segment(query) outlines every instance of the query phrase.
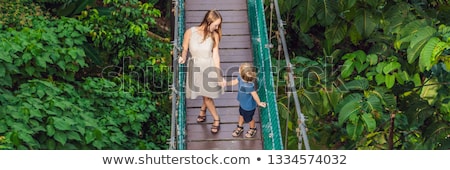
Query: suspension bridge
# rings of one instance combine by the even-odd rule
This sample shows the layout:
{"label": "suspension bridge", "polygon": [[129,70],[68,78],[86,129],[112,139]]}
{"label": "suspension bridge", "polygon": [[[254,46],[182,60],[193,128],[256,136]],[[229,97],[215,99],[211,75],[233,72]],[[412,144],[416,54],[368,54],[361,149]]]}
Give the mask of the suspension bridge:
{"label": "suspension bridge", "polygon": [[[172,29],[174,34],[173,47],[173,61],[181,55],[183,36],[185,30],[200,23],[208,10],[213,9],[217,10],[221,13],[223,20],[222,26],[223,36],[219,48],[219,52],[221,60],[221,68],[227,81],[237,77],[239,65],[244,62],[253,63],[258,69],[257,91],[262,101],[267,103],[267,108],[257,108],[255,115],[257,133],[254,138],[247,138],[243,134],[239,137],[232,137],[231,135],[237,124],[238,116],[237,87],[227,87],[224,94],[214,100],[221,122],[221,130],[216,134],[212,134],[210,130],[213,120],[208,112],[205,123],[197,123],[196,119],[199,113],[202,102],[201,98],[195,99],[186,99],[184,92],[186,73],[186,66],[174,62],[173,66],[174,70],[172,89],[172,117],[170,149],[175,150],[284,150],[281,134],[273,76],[270,50],[271,44],[268,37],[266,22],[264,0],[177,0],[173,0],[174,25]],[[309,149],[304,122],[300,124],[299,131],[300,140],[299,149],[304,142],[305,149]],[[276,8],[278,21],[282,23],[279,14],[277,1],[271,0],[271,9]],[[302,113],[301,115],[300,107],[297,100],[296,105],[300,123],[305,121]],[[249,129],[248,124],[244,124],[244,134]],[[284,31],[281,23],[278,31]],[[283,36],[283,48],[287,51]]]}

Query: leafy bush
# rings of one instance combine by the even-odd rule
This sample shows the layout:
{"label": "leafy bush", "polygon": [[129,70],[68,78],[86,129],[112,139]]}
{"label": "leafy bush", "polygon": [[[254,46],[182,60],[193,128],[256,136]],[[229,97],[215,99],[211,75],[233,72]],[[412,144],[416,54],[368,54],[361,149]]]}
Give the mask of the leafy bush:
{"label": "leafy bush", "polygon": [[[0,148],[29,149],[161,149],[166,140],[165,138],[153,139],[149,142],[153,135],[167,136],[168,128],[160,125],[168,122],[153,123],[167,118],[157,116],[155,104],[149,93],[135,94],[124,91],[119,84],[100,78],[89,78],[81,84],[80,90],[69,84],[35,79],[21,85],[16,92],[2,90],[1,102],[0,125]],[[148,130],[151,129],[151,135],[146,135]]]}

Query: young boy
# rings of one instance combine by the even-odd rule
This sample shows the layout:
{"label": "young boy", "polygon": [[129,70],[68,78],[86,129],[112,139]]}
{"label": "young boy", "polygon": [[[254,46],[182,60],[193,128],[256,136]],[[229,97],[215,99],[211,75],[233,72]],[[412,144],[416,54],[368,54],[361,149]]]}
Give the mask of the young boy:
{"label": "young boy", "polygon": [[239,74],[238,78],[226,83],[227,86],[231,86],[238,85],[238,90],[239,88],[237,99],[240,103],[239,112],[240,114],[237,127],[232,134],[233,137],[237,137],[241,135],[244,130],[242,125],[245,123],[249,123],[250,128],[245,135],[248,139],[254,137],[256,133],[256,129],[255,122],[253,118],[257,105],[262,107],[266,107],[266,102],[261,102],[259,97],[255,89],[254,81],[256,80],[256,73],[253,66],[248,63],[242,63],[239,69]]}

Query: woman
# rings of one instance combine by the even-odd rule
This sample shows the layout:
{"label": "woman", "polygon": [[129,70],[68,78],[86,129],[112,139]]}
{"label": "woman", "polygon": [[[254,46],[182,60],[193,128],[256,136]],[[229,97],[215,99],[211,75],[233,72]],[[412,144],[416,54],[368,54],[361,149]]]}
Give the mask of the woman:
{"label": "woman", "polygon": [[[222,18],[219,12],[215,10],[210,10],[205,15],[203,20],[200,25],[187,29],[184,35],[182,55],[179,59],[179,63],[183,64],[187,61],[188,65],[186,89],[186,98],[194,99],[199,96],[203,96],[203,102],[199,114],[197,118],[197,122],[202,122],[206,121],[206,109],[208,109],[214,119],[211,129],[212,134],[217,133],[220,129],[220,118],[217,112],[213,99],[219,97],[219,95],[224,93],[222,87],[225,83],[221,73],[219,51],[219,44],[222,34],[221,26],[222,22]],[[188,49],[189,50],[191,57],[187,60]]]}

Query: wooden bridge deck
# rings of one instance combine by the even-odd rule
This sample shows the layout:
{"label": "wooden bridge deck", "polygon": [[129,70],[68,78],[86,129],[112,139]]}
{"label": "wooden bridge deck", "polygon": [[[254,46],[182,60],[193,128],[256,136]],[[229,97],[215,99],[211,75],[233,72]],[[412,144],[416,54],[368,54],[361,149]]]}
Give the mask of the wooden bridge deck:
{"label": "wooden bridge deck", "polygon": [[[254,138],[245,138],[245,133],[249,128],[248,124],[244,124],[244,133],[239,137],[231,137],[232,132],[236,127],[239,114],[238,109],[239,105],[236,99],[237,93],[237,86],[232,87],[228,87],[225,94],[214,100],[221,120],[221,130],[216,134],[212,134],[210,130],[213,120],[212,116],[207,111],[207,120],[203,123],[197,123],[196,118],[199,113],[202,102],[201,97],[193,100],[189,99],[186,100],[187,115],[186,116],[186,141],[188,150],[263,150],[263,143],[261,135],[261,130],[260,119],[258,109],[255,114],[256,127],[258,132]],[[214,9],[218,10],[221,14],[223,19],[222,28],[223,36],[220,45],[221,66],[228,81],[237,77],[239,65],[244,62],[253,62],[252,49],[248,20],[247,9],[247,1],[243,0],[185,0],[185,23],[186,29],[199,24],[202,20],[207,10]]]}

